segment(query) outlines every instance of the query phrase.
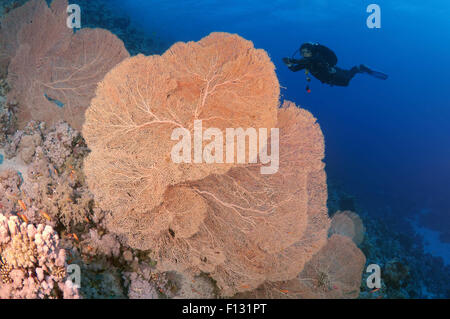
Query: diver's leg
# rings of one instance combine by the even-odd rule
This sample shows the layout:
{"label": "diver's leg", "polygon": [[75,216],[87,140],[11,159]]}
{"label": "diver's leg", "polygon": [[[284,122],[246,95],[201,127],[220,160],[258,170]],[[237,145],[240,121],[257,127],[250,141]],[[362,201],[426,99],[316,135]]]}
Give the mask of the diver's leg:
{"label": "diver's leg", "polygon": [[372,76],[380,79],[385,80],[388,78],[388,75],[381,72],[375,71],[366,66],[367,65],[362,64],[358,67],[362,74],[363,72],[368,74]]}
{"label": "diver's leg", "polygon": [[352,67],[349,71],[349,74],[347,75],[351,78],[348,80],[351,80],[356,74],[361,73],[362,73],[362,71],[360,67],[356,66]]}
{"label": "diver's leg", "polygon": [[335,68],[336,72],[333,74],[333,78],[331,79],[330,84],[340,86],[348,86],[350,82],[356,74],[362,73],[366,73],[377,78],[386,80],[389,77],[385,74],[372,70],[363,64],[359,66],[353,66],[350,70],[346,70],[336,67]]}
{"label": "diver's leg", "polygon": [[358,67],[353,67],[353,68],[349,70],[345,70],[338,67],[335,67],[336,72],[334,73],[332,78],[329,84],[335,85],[338,86],[348,86],[351,80],[356,74],[360,72]]}

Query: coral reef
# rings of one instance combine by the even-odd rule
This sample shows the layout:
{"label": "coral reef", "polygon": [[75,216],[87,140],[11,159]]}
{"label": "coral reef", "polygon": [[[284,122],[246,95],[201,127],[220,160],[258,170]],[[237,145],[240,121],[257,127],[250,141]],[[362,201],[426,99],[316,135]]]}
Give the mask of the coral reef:
{"label": "coral reef", "polygon": [[123,275],[125,281],[128,288],[128,297],[131,299],[157,299],[165,297],[173,297],[173,293],[168,289],[165,288],[170,284],[166,274],[156,272],[154,268],[144,263],[138,263],[135,258],[136,264],[132,272],[124,272]]}
{"label": "coral reef", "polygon": [[407,282],[410,278],[409,267],[402,262],[398,258],[394,258],[387,263],[382,270],[383,278],[385,285],[397,290],[403,287],[406,287],[408,283]]}
{"label": "coral reef", "polygon": [[9,86],[7,83],[7,81],[0,76],[0,148],[6,144],[6,140],[7,136],[13,134],[15,130],[15,121],[16,119],[13,111],[15,106],[17,105],[15,101],[7,101],[6,96],[9,91]]}
{"label": "coral reef", "polygon": [[120,245],[116,237],[112,234],[101,234],[99,230],[95,229],[90,229],[88,238],[83,244],[89,249],[89,254],[94,255],[102,254],[106,256],[119,257],[120,253]]}
{"label": "coral reef", "polygon": [[20,195],[20,189],[19,189],[21,182],[20,176],[16,173],[18,172],[9,169],[0,171],[0,212],[4,214],[14,210],[14,208]]}
{"label": "coral reef", "polygon": [[0,214],[0,255],[1,259],[0,268],[1,273],[0,294],[0,299],[11,298],[55,298],[59,297],[70,298],[79,298],[78,289],[74,286],[70,280],[65,280],[66,276],[65,251],[59,247],[59,238],[55,231],[49,226],[45,226],[41,224],[36,227],[32,224],[20,223],[17,216],[7,218],[2,214]]}
{"label": "coral reef", "polygon": [[167,272],[169,273],[165,273],[171,285],[168,287],[172,288],[173,294],[172,298],[179,299],[206,299],[217,298],[220,296],[220,292],[214,281],[210,277],[205,274],[201,274],[196,276],[193,276],[187,273]]}
{"label": "coral reef", "polygon": [[[23,6],[11,5],[0,28],[0,73],[9,70],[7,81],[0,77],[0,157],[0,165],[0,212],[1,298],[214,298],[235,295],[249,297],[259,296],[277,298],[354,298],[358,296],[364,257],[349,237],[361,245],[362,224],[348,212],[335,214],[331,224],[326,211],[327,188],[323,162],[324,144],[320,128],[312,114],[287,101],[279,110],[279,86],[272,62],[265,51],[255,49],[252,43],[236,35],[214,33],[198,42],[177,43],[161,56],[138,56],[130,58],[122,42],[105,29],[82,29],[74,33],[65,27],[65,0],[54,0],[50,7],[42,0],[30,0]],[[280,166],[277,174],[260,175],[261,165],[248,162],[216,164],[173,164],[168,156],[173,145],[170,134],[174,127],[184,128],[193,136],[194,120],[202,120],[205,127],[225,128],[232,127],[280,128]],[[105,1],[77,0],[84,8],[84,26],[105,27],[124,39],[131,53],[161,53],[163,45],[136,31],[125,16],[115,15],[105,7]],[[391,259],[383,268],[388,274],[383,284],[404,287],[412,272]],[[78,290],[65,278],[67,264],[77,264],[83,273],[81,286]],[[87,119],[82,132],[92,151],[83,165],[88,150],[79,131],[84,121],[84,111],[88,105]],[[339,210],[354,209],[350,203]]]}
{"label": "coral reef", "polygon": [[167,272],[161,272],[145,263],[139,263],[133,268],[133,272],[124,272],[123,276],[125,280],[125,284],[128,288],[128,297],[131,299],[156,299],[167,298],[182,299],[217,298],[218,294],[217,288],[211,278],[204,274],[193,276],[189,274],[171,271]]}
{"label": "coral reef", "polygon": [[84,184],[84,177],[81,171],[82,160],[87,151],[80,134],[64,122],[59,122],[47,130],[43,128],[43,124],[31,121],[24,130],[19,130],[10,138],[10,142],[5,149],[8,158],[16,162],[28,164],[24,166],[20,166],[21,174],[11,169],[4,171],[0,179],[0,194],[5,194],[2,204],[4,208],[4,213],[8,214],[12,211],[20,212],[25,218],[34,223],[47,223],[53,226],[57,225],[56,220],[64,225],[67,231],[73,231],[76,226],[85,223],[93,207],[92,196]]}
{"label": "coral reef", "polygon": [[158,299],[159,296],[155,286],[151,284],[148,280],[146,280],[140,276],[136,273],[130,273],[130,282],[128,296],[131,299]]}
{"label": "coral reef", "polygon": [[94,94],[96,85],[110,69],[129,55],[121,41],[109,31],[101,29],[82,29],[76,33],[66,26],[66,18],[67,0],[54,0],[49,8],[44,0],[31,0],[23,6],[12,11],[7,15],[2,23],[2,33],[0,39],[8,43],[1,55],[10,57],[8,72],[8,81],[11,87],[11,91],[8,95],[8,100],[17,100],[19,112],[17,116],[19,127],[24,127],[30,119],[44,121],[50,126],[60,120],[66,120],[72,127],[80,129],[84,119],[84,112]]}

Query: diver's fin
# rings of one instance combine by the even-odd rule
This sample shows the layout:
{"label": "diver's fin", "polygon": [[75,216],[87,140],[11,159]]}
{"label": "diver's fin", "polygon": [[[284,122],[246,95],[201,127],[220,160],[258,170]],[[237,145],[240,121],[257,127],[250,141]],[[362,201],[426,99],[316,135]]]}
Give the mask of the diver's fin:
{"label": "diver's fin", "polygon": [[368,74],[379,79],[385,80],[388,79],[388,75],[381,72],[375,71],[373,71],[369,73]]}
{"label": "diver's fin", "polygon": [[360,67],[360,71],[364,72],[370,75],[379,79],[385,80],[388,79],[388,75],[381,72],[375,71],[371,69],[365,65],[361,64]]}

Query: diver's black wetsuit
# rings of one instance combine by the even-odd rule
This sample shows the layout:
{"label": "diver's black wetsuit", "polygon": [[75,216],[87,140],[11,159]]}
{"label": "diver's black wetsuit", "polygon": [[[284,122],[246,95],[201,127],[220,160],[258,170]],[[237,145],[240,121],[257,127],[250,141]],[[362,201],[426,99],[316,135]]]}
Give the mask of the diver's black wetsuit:
{"label": "diver's black wetsuit", "polygon": [[335,66],[331,66],[325,61],[320,58],[314,56],[310,58],[302,58],[301,60],[291,59],[288,61],[293,65],[288,68],[294,72],[296,72],[305,69],[307,69],[312,75],[323,83],[326,83],[330,85],[343,86],[348,86],[350,81],[357,73],[361,73],[360,69],[356,66],[349,70],[345,70]]}
{"label": "diver's black wetsuit", "polygon": [[330,85],[343,86],[348,86],[351,79],[358,73],[366,73],[381,79],[387,79],[387,75],[370,69],[366,65],[355,66],[349,70],[342,69],[336,66],[337,62],[337,58],[334,52],[330,49],[317,43],[308,43],[301,45],[308,48],[312,55],[311,57],[305,57],[299,60],[288,58],[284,58],[283,61],[287,64],[289,69],[295,72],[305,69],[309,71],[312,75],[323,83],[326,83]]}

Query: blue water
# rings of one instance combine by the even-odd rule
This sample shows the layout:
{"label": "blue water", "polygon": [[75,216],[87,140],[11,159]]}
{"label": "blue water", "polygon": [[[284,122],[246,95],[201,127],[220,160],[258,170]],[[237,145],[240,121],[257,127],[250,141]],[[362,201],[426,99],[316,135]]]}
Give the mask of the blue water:
{"label": "blue water", "polygon": [[[166,39],[171,43],[178,41],[196,41],[214,31],[237,33],[267,51],[275,64],[282,89],[282,96],[309,110],[317,117],[325,136],[327,173],[330,179],[341,182],[347,191],[355,195],[374,216],[386,214],[405,221],[424,209],[431,213],[421,219],[422,226],[439,231],[441,240],[450,241],[449,190],[450,160],[450,2],[446,0],[427,2],[417,0],[375,1],[381,8],[381,29],[369,29],[366,25],[368,1],[352,0],[345,1],[307,0],[209,1],[201,0],[112,0],[111,5],[130,15],[132,24],[148,31],[148,35]],[[389,74],[389,80],[383,81],[364,75],[357,75],[348,87],[330,87],[312,79],[310,95],[305,90],[305,77],[302,72],[294,73],[288,70],[280,60],[290,55],[305,41],[317,41],[333,49],[339,57],[338,66],[346,68],[363,63]]]}

